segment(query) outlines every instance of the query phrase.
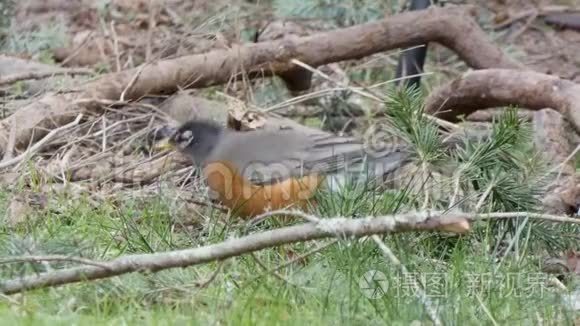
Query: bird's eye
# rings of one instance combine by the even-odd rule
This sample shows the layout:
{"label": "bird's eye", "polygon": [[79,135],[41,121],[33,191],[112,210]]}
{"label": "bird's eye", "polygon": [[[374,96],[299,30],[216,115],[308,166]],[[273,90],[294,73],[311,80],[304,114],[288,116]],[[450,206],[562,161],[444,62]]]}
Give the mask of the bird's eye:
{"label": "bird's eye", "polygon": [[185,139],[193,139],[193,134],[191,130],[186,130],[186,131],[182,133],[182,138]]}
{"label": "bird's eye", "polygon": [[179,138],[180,138],[179,145],[181,148],[185,148],[190,145],[194,138],[193,132],[190,130],[186,130],[181,134]]}

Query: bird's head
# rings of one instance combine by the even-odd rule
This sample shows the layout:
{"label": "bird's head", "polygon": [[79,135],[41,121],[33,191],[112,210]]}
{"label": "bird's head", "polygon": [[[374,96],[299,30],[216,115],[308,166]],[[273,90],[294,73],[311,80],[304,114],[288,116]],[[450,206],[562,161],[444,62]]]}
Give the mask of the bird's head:
{"label": "bird's head", "polygon": [[204,120],[192,120],[183,124],[172,132],[167,141],[168,147],[175,148],[192,159],[195,163],[199,165],[203,164],[218,142],[224,129],[219,125],[213,122]]}

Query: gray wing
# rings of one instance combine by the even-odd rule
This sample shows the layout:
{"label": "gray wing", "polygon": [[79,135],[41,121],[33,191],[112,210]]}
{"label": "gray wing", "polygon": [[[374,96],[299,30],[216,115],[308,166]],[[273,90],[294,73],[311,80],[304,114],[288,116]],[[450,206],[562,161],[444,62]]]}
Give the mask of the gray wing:
{"label": "gray wing", "polygon": [[340,174],[352,179],[370,179],[381,178],[407,163],[411,160],[411,153],[407,146],[392,144],[379,151],[373,150],[355,138],[349,137],[338,137],[331,135],[314,139],[314,146],[309,149],[309,155],[305,163],[308,170],[326,174]]}
{"label": "gray wing", "polygon": [[240,173],[251,182],[258,185],[269,184],[292,177],[300,177],[313,173],[324,174],[343,173],[354,175],[365,173],[375,176],[381,176],[391,172],[402,165],[409,159],[409,154],[405,147],[399,146],[387,150],[382,153],[370,153],[361,142],[354,137],[339,137],[329,134],[320,134],[308,135],[292,130],[281,130],[276,132],[266,131],[237,132],[224,135],[229,138],[212,155],[212,159],[225,159],[234,163],[241,169]]}

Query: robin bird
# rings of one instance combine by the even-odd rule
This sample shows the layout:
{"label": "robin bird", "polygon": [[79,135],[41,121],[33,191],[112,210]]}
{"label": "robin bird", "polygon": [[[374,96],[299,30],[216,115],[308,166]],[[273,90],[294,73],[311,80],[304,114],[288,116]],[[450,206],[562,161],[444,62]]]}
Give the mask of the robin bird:
{"label": "robin bird", "polygon": [[329,186],[332,190],[349,180],[349,175],[356,177],[365,174],[365,180],[381,178],[409,160],[409,154],[404,146],[394,146],[381,152],[369,151],[363,143],[352,137],[340,137],[329,134],[308,135],[292,129],[283,129],[275,131],[259,130],[242,132],[232,130],[206,120],[190,120],[176,129],[165,130],[170,133],[167,144],[177,149],[191,159],[194,164],[201,168],[208,186],[222,203],[243,217],[251,217],[267,211],[291,207],[304,208],[320,186]]}

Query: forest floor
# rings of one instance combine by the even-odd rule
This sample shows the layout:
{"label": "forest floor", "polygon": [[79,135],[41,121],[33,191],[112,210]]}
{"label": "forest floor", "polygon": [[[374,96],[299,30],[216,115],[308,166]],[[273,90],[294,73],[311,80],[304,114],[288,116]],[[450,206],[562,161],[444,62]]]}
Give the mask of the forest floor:
{"label": "forest floor", "polygon": [[[580,228],[571,224],[544,228],[522,219],[515,225],[480,224],[467,236],[411,233],[386,236],[383,240],[408,271],[402,272],[368,239],[320,240],[272,248],[221,262],[151,273],[134,273],[92,282],[84,282],[7,296],[0,294],[0,323],[17,325],[124,324],[230,324],[234,325],[275,324],[433,325],[427,302],[436,307],[436,315],[445,324],[489,324],[580,325],[580,287],[578,279],[560,281],[542,271],[546,257],[561,257],[567,252],[580,252]],[[399,1],[362,1],[363,7],[350,8],[355,1],[337,2],[320,10],[307,7],[316,0],[303,1],[85,0],[17,0],[8,34],[4,36],[2,53],[46,65],[92,69],[99,74],[137,67],[141,64],[251,41],[264,22],[291,16],[317,31],[376,20],[397,10]],[[62,160],[68,151],[58,149],[74,142],[72,132],[40,156],[0,176],[0,257],[59,254],[105,260],[128,254],[161,252],[207,245],[245,234],[246,223],[233,219],[215,207],[183,199],[183,192],[203,192],[198,184],[183,182],[188,171],[158,176],[141,189],[106,176],[98,183],[82,182],[56,185],[47,175],[52,157]],[[580,31],[559,30],[533,18],[535,5],[522,1],[474,1],[465,1],[479,6],[478,21],[497,45],[517,60],[536,70],[580,83]],[[402,194],[408,189],[390,193],[360,193],[354,190],[347,195],[322,194],[324,204],[316,209],[319,216],[361,216],[387,214],[416,209]],[[233,89],[220,86],[190,91],[194,97],[223,101],[227,94],[259,108],[267,108],[290,97],[278,79],[265,79]],[[337,76],[342,72],[360,84],[369,85],[393,79],[399,52],[394,51],[330,67]],[[24,81],[3,89],[3,118],[46,91],[73,87],[91,77],[82,76]],[[106,118],[96,118],[90,123],[114,124],[113,118],[136,121],[106,140],[103,132],[86,140],[86,146],[104,152],[142,128],[151,128],[162,120],[141,108],[123,113],[112,110]],[[451,51],[435,44],[430,46],[422,84],[425,94],[468,69]],[[70,264],[65,262],[0,265],[0,280],[56,270]],[[298,118],[310,125],[336,131],[323,118]],[[531,10],[531,14],[505,28],[496,30],[492,26]],[[0,65],[0,76],[20,71],[22,67]],[[543,1],[544,5],[574,6],[574,1]],[[271,219],[261,229],[277,228],[282,223]],[[314,81],[318,90],[331,87],[321,78]],[[136,138],[134,148],[146,146],[145,137]],[[107,159],[92,152],[90,158],[98,161]],[[417,287],[423,288],[428,299],[419,297]],[[306,257],[286,265],[288,261],[308,253]],[[352,100],[356,105],[365,106],[368,102]],[[325,99],[333,104],[331,94]]]}

